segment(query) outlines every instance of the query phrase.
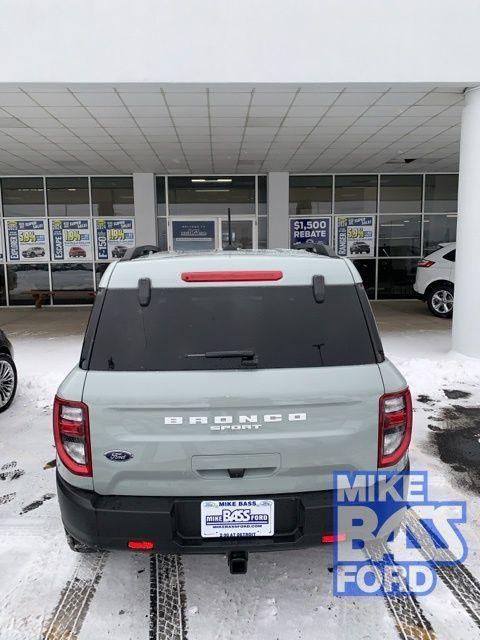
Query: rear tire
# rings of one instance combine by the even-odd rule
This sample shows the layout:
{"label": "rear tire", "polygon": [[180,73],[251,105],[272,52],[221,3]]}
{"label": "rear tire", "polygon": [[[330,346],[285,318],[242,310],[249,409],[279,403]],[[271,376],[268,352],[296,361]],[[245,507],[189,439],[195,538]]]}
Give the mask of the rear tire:
{"label": "rear tire", "polygon": [[15,365],[12,359],[9,355],[0,352],[0,413],[7,410],[13,401],[14,399],[17,387],[17,373]]}
{"label": "rear tire", "polygon": [[71,550],[77,553],[84,553],[82,554],[91,553],[96,553],[101,551],[101,549],[96,547],[91,547],[77,540],[70,534],[65,530],[65,532],[67,543]]}
{"label": "rear tire", "polygon": [[435,316],[441,318],[451,318],[453,313],[454,297],[453,286],[450,284],[439,284],[434,286],[428,291],[426,299],[429,310]]}

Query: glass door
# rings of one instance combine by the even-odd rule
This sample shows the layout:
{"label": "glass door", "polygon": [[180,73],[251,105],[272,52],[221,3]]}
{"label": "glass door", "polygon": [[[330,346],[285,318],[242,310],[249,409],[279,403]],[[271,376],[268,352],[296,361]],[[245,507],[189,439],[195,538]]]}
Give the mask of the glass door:
{"label": "glass door", "polygon": [[[234,246],[239,249],[254,249],[254,221],[246,219],[242,220],[236,219],[231,220],[231,241]],[[229,231],[228,220],[223,218],[221,221],[221,229],[222,249],[225,249],[229,243]]]}

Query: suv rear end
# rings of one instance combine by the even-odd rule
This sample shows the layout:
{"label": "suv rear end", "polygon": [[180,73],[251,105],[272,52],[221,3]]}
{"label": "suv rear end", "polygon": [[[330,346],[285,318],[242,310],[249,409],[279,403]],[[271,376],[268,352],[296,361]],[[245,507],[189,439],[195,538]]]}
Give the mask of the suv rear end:
{"label": "suv rear end", "polygon": [[332,533],[333,471],[406,467],[411,428],[411,402],[404,378],[384,357],[376,326],[358,273],[348,260],[295,251],[267,251],[202,254],[166,254],[113,263],[105,273],[90,319],[80,361],[60,387],[55,404],[55,429],[58,458],[58,492],[63,521],[71,542],[96,548],[153,549],[162,553],[213,552],[284,549],[320,544]]}

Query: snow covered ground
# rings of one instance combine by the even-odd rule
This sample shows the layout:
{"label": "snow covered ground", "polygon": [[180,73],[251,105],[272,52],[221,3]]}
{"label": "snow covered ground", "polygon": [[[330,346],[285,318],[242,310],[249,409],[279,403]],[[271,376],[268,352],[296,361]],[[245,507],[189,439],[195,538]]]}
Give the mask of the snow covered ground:
{"label": "snow covered ground", "polygon": [[[331,552],[329,548],[251,555],[247,576],[230,576],[224,556],[206,556],[161,559],[132,553],[112,553],[82,557],[71,552],[65,543],[55,496],[55,470],[50,463],[55,457],[51,432],[51,404],[57,386],[78,357],[88,309],[0,309],[0,324],[14,343],[20,379],[17,398],[8,412],[0,415],[0,640],[76,640],[186,638],[197,640],[248,638],[266,640],[356,638],[480,638],[480,599],[476,599],[480,572],[480,547],[478,538],[480,466],[480,362],[450,353],[450,323],[431,317],[419,302],[375,303],[375,307],[386,352],[408,379],[414,400],[415,418],[411,458],[412,468],[430,471],[433,499],[466,499],[469,510],[467,524],[462,528],[471,549],[465,564],[464,600],[451,584],[464,578],[457,576],[441,581],[433,594],[417,600],[420,612],[407,634],[396,616],[397,609],[381,598],[337,598],[332,595]],[[161,631],[163,616],[176,618],[170,631]],[[456,425],[462,426],[463,440],[449,438]]]}

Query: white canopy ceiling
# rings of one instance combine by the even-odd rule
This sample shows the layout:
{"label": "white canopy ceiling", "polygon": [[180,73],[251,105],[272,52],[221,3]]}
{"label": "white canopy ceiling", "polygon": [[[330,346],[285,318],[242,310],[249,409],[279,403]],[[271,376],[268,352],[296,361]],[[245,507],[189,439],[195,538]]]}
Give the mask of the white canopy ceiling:
{"label": "white canopy ceiling", "polygon": [[130,84],[44,84],[0,84],[0,175],[47,174],[112,174],[138,172],[177,173],[260,173],[276,170],[304,173],[457,171],[464,86],[425,84],[355,84],[347,85],[325,84]]}

